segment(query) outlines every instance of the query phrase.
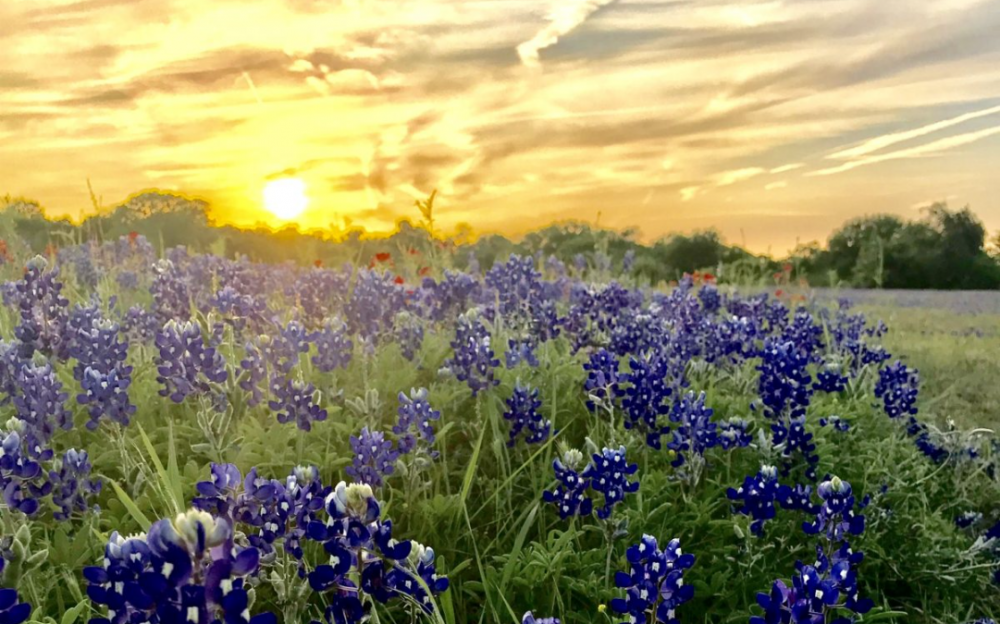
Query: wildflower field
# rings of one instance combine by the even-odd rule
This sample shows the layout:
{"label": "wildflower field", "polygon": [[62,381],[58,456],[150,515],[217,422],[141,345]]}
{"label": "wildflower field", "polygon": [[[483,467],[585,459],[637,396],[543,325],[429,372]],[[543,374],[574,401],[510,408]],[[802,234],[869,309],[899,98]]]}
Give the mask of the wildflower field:
{"label": "wildflower field", "polygon": [[834,291],[775,295],[717,284],[712,275],[689,276],[667,289],[641,286],[629,269],[581,256],[570,267],[555,259],[509,257],[491,266],[455,270],[443,250],[389,249],[341,266],[265,264],[172,247],[161,254],[141,235],[101,243],[67,246],[43,259],[4,250],[0,354],[1,624],[26,622],[179,623],[362,622],[393,623],[790,622],[966,622],[1000,616],[1000,490],[993,428],[1000,414],[1000,305],[988,296],[967,311],[946,305],[911,305],[858,292],[856,308]]}

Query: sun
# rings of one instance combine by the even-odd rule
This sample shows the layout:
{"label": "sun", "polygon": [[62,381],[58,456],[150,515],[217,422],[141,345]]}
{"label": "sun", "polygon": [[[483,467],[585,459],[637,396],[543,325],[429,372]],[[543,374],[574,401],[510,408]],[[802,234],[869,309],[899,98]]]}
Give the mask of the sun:
{"label": "sun", "polygon": [[286,221],[293,220],[302,214],[309,203],[309,199],[306,194],[306,185],[302,180],[295,178],[282,178],[268,182],[264,188],[263,193],[264,205],[266,209],[279,219]]}

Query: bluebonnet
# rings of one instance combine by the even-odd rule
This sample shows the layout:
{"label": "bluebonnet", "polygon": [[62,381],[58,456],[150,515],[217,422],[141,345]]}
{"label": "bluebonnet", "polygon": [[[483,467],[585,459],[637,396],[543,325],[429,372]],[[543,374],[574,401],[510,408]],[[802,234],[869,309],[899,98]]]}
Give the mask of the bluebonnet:
{"label": "bluebonnet", "polygon": [[615,583],[617,587],[626,590],[625,598],[613,598],[609,605],[614,612],[628,616],[628,624],[644,624],[656,622],[664,624],[678,624],[676,609],[694,597],[694,586],[684,584],[684,573],[696,562],[693,555],[683,553],[678,539],[672,540],[660,551],[656,538],[644,534],[639,543],[628,548],[626,554],[629,565],[629,572],[615,572]]}
{"label": "bluebonnet", "polygon": [[232,286],[227,285],[215,293],[209,300],[209,305],[220,313],[228,324],[232,326],[238,333],[249,327],[259,328],[263,326],[268,315],[268,308],[265,301],[252,295],[242,293]]}
{"label": "bluebonnet", "polygon": [[980,522],[983,518],[983,514],[975,511],[966,511],[956,517],[955,522],[959,528],[968,528]]}
{"label": "bluebonnet", "polygon": [[[770,592],[757,594],[757,602],[764,611],[763,616],[751,616],[749,624],[821,624],[837,610],[843,609],[856,614],[866,614],[873,606],[871,599],[858,599],[855,575],[848,560],[841,560],[822,572],[813,566],[797,564],[798,571],[790,587],[780,579],[775,581]],[[838,623],[849,623],[854,619],[840,616],[832,621]]]}
{"label": "bluebonnet", "polygon": [[884,412],[891,418],[895,419],[901,416],[913,415],[917,413],[916,402],[919,389],[919,376],[917,371],[909,368],[904,363],[898,361],[881,369],[879,373],[879,379],[875,387],[875,396],[882,399]]}
{"label": "bluebonnet", "polygon": [[[191,316],[192,296],[187,278],[171,259],[161,259],[153,266],[155,276],[150,288],[153,298],[152,310],[159,324],[162,325],[172,320],[180,322],[188,320]],[[170,251],[174,251],[180,248],[175,248]]]}
{"label": "bluebonnet", "polygon": [[190,321],[181,322],[169,320],[157,334],[155,341],[158,352],[156,359],[157,369],[157,381],[163,386],[159,392],[161,396],[168,397],[176,403],[182,402],[191,395],[210,394],[213,390],[213,384],[220,384],[226,381],[228,374],[224,358],[214,345],[204,339],[200,326]]}
{"label": "bluebonnet", "polygon": [[350,444],[353,454],[352,465],[346,468],[346,473],[358,482],[377,487],[382,485],[384,477],[394,474],[396,461],[399,456],[399,451],[395,449],[392,440],[386,438],[384,433],[380,431],[373,431],[364,426],[359,436],[350,436]]}
{"label": "bluebonnet", "polygon": [[4,588],[0,588],[0,622],[7,624],[21,624],[27,620],[31,614],[32,608],[29,603],[19,602],[18,592],[14,589]]}
{"label": "bluebonnet", "polygon": [[830,415],[832,416],[821,418],[819,420],[819,424],[824,427],[828,425],[832,426],[834,430],[842,433],[850,430],[850,422],[842,418],[838,415]]}
{"label": "bluebonnet", "polygon": [[90,420],[87,424],[88,429],[95,429],[103,416],[123,426],[128,426],[131,416],[138,409],[131,403],[128,392],[131,382],[132,367],[126,364],[128,342],[119,340],[120,330],[118,324],[104,320],[92,320],[90,326],[78,329],[71,352],[77,363],[74,369],[74,376],[81,385],[82,392],[77,395],[77,403],[88,406]]}
{"label": "bluebonnet", "polygon": [[404,292],[402,287],[394,283],[392,277],[387,273],[361,269],[357,274],[353,290],[350,298],[343,308],[344,317],[352,332],[358,333],[364,340],[372,344],[377,343],[380,337],[391,332],[394,318],[398,310],[404,308]]}
{"label": "bluebonnet", "polygon": [[508,347],[505,353],[505,364],[508,369],[516,367],[519,363],[524,362],[532,367],[539,367],[539,362],[534,352],[535,346],[534,341],[529,338],[518,339],[512,338],[508,340]]}
{"label": "bluebonnet", "polygon": [[760,354],[758,392],[765,416],[774,420],[785,415],[795,418],[804,414],[812,393],[811,378],[806,368],[809,362],[809,356],[805,354],[792,342],[768,338],[765,342]]}
{"label": "bluebonnet", "polygon": [[625,447],[621,445],[619,449],[604,448],[602,452],[594,454],[592,463],[588,465],[581,475],[588,482],[591,489],[602,494],[604,498],[603,507],[597,509],[597,516],[601,519],[609,518],[615,506],[624,500],[626,494],[636,492],[640,486],[638,481],[631,482],[627,479],[638,471],[638,464],[628,464],[625,454]]}
{"label": "bluebonnet", "polygon": [[296,379],[287,379],[276,375],[271,382],[271,399],[268,404],[270,409],[276,412],[277,421],[283,424],[294,422],[302,431],[310,431],[314,422],[327,420],[328,412],[319,403],[316,387],[311,383]]}
{"label": "bluebonnet", "polygon": [[[433,595],[448,589],[448,579],[435,573],[433,551],[409,541],[398,541],[392,538],[392,521],[381,519],[381,508],[369,485],[340,482],[326,498],[326,521],[317,520],[309,523],[307,531],[309,539],[323,543],[324,549],[330,557],[329,563],[320,565],[307,575],[313,591],[322,593],[327,607],[323,617],[328,624],[353,624],[363,621],[367,615],[367,606],[362,599],[367,594],[382,604],[407,594],[428,613],[434,609],[431,597],[417,579],[422,579]],[[351,580],[352,576],[359,576],[360,584]]]}
{"label": "bluebonnet", "polygon": [[784,461],[782,467],[782,474],[789,474],[794,467],[799,464],[795,461],[796,456],[804,461],[806,477],[812,480],[816,479],[816,466],[819,461],[819,456],[815,453],[816,445],[813,441],[813,434],[806,430],[806,417],[802,415],[788,420],[780,420],[772,424],[772,440],[775,445],[780,447]]}
{"label": "bluebonnet", "polygon": [[846,389],[848,380],[847,376],[841,374],[839,366],[833,365],[827,365],[817,371],[813,387],[815,391],[830,393],[835,393],[840,392]]}
{"label": "bluebonnet", "polygon": [[475,312],[461,315],[457,320],[455,337],[451,344],[453,356],[444,363],[456,376],[461,381],[465,381],[469,386],[474,396],[479,392],[499,383],[494,376],[494,370],[500,363],[491,347],[491,336]]}
{"label": "bluebonnet", "polygon": [[261,339],[257,341],[249,341],[245,344],[243,357],[240,362],[240,368],[243,372],[240,375],[237,382],[240,388],[249,394],[247,401],[248,405],[255,406],[261,403],[265,397],[265,393],[269,391],[268,365],[264,355],[258,345]]}
{"label": "bluebonnet", "polygon": [[722,302],[721,297],[716,286],[712,284],[705,284],[698,290],[698,297],[705,312],[709,314],[715,314],[720,309]]}
{"label": "bluebonnet", "polygon": [[396,343],[400,347],[403,357],[409,361],[413,361],[423,342],[424,336],[424,328],[422,323],[418,317],[404,310],[396,315],[394,322],[393,333],[394,339]]}
{"label": "bluebonnet", "polygon": [[552,617],[548,618],[536,618],[530,610],[523,615],[521,624],[560,624],[560,619]]}
{"label": "bluebonnet", "polygon": [[156,316],[140,305],[132,305],[121,318],[121,329],[126,335],[131,340],[142,342],[152,339],[160,328]]}
{"label": "bluebonnet", "polygon": [[17,379],[21,368],[24,363],[19,353],[19,345],[17,341],[7,341],[0,338],[0,396],[0,405],[8,405],[18,390]]}
{"label": "bluebonnet", "polygon": [[589,516],[593,509],[593,501],[586,495],[590,484],[578,471],[583,459],[582,453],[574,448],[565,452],[562,458],[558,458],[552,462],[558,484],[555,489],[551,491],[547,490],[543,492],[543,500],[556,505],[563,520],[575,515]]}
{"label": "bluebonnet", "polygon": [[706,395],[702,391],[696,398],[694,392],[688,392],[685,396],[679,397],[672,405],[669,418],[676,425],[672,429],[673,436],[667,447],[676,453],[676,458],[672,463],[675,467],[683,465],[686,461],[685,453],[689,451],[695,456],[702,457],[705,451],[719,444],[717,425],[710,420],[714,411],[705,405]]}
{"label": "bluebonnet", "polygon": [[602,347],[592,353],[583,367],[587,374],[585,389],[588,394],[587,407],[593,412],[596,408],[595,401],[615,400],[619,392],[619,365],[618,358]]}
{"label": "bluebonnet", "polygon": [[7,507],[30,516],[39,510],[39,500],[51,491],[51,484],[44,481],[44,476],[40,462],[26,451],[24,440],[21,434],[24,424],[14,419],[7,424],[7,431],[0,431],[0,492]]}
{"label": "bluebonnet", "polygon": [[718,422],[718,444],[725,450],[747,447],[752,441],[752,437],[748,430],[749,424],[745,419],[734,417],[729,419],[723,420]]}
{"label": "bluebonnet", "polygon": [[59,359],[66,359],[68,344],[64,329],[68,321],[68,301],[62,294],[63,284],[58,280],[59,274],[58,267],[48,270],[48,263],[42,256],[36,256],[26,264],[24,278],[16,283],[17,301],[20,317],[20,321],[13,332],[20,343],[20,356],[27,359],[31,357],[36,350]]}
{"label": "bluebonnet", "polygon": [[865,515],[856,514],[854,509],[855,501],[850,484],[835,476],[821,482],[817,489],[817,493],[822,501],[817,509],[813,522],[803,522],[803,530],[808,534],[825,534],[827,540],[831,542],[840,542],[844,540],[850,535],[859,535],[863,533],[865,528]]}
{"label": "bluebonnet", "polygon": [[769,520],[774,518],[776,514],[775,504],[777,500],[779,486],[776,467],[764,465],[756,475],[745,477],[743,484],[738,488],[728,488],[727,497],[733,501],[739,501],[734,506],[734,512],[751,517],[750,531],[755,535],[762,535],[764,524]]}
{"label": "bluebonnet", "polygon": [[815,324],[813,317],[806,308],[800,307],[795,310],[791,322],[783,329],[781,341],[793,343],[801,354],[812,360],[822,344],[823,326]]}
{"label": "bluebonnet", "polygon": [[139,282],[138,274],[133,271],[121,271],[116,276],[116,282],[121,290],[134,290],[138,288]]}
{"label": "bluebonnet", "polygon": [[808,485],[796,484],[795,486],[779,485],[777,499],[783,509],[801,511],[809,515],[814,516],[820,507],[814,503],[812,499],[813,487]]}
{"label": "bluebonnet", "polygon": [[643,434],[647,445],[657,449],[661,448],[661,438],[669,432],[669,427],[661,424],[660,418],[669,413],[670,408],[665,402],[673,390],[665,383],[665,362],[657,357],[637,359],[630,356],[629,364],[630,370],[622,377],[627,383],[618,391],[622,396],[622,406],[625,416],[624,424],[627,429],[636,429]]}
{"label": "bluebonnet", "polygon": [[398,394],[399,407],[397,411],[398,419],[397,424],[393,426],[393,433],[397,436],[400,453],[410,453],[417,445],[417,437],[414,428],[426,444],[432,444],[435,440],[435,434],[432,422],[439,420],[441,415],[440,411],[433,409],[428,400],[428,391],[425,387],[418,389],[412,389],[409,396],[402,392]]}
{"label": "bluebonnet", "polygon": [[628,249],[625,253],[622,260],[622,269],[623,273],[630,273],[634,267],[635,262],[636,258],[636,253],[634,249]]}
{"label": "bluebonnet", "polygon": [[322,328],[312,333],[309,338],[316,348],[316,353],[312,357],[312,362],[315,367],[322,372],[327,373],[331,372],[338,368],[346,367],[351,362],[353,351],[353,343],[348,333],[346,324],[338,318],[328,318],[324,320]]}
{"label": "bluebonnet", "polygon": [[244,579],[258,571],[260,556],[256,548],[219,548],[232,540],[232,527],[225,520],[214,518],[206,512],[194,509],[177,516],[173,521],[165,519],[153,523],[147,534],[124,538],[115,531],[106,546],[103,565],[85,568],[84,575],[88,582],[87,595],[94,604],[106,606],[108,617],[91,619],[91,624],[123,624],[127,622],[196,622],[223,621],[229,624],[270,624],[278,622],[272,613],[264,613],[249,617],[249,598]]}
{"label": "bluebonnet", "polygon": [[345,303],[349,282],[353,270],[349,265],[343,270],[339,271],[316,267],[312,267],[295,275],[294,279],[284,285],[284,293],[302,315],[303,322],[310,327],[318,327]]}
{"label": "bluebonnet", "polygon": [[538,413],[538,409],[541,405],[538,389],[523,385],[518,381],[511,395],[506,401],[507,409],[502,416],[512,423],[507,444],[510,448],[514,446],[522,432],[526,431],[525,440],[528,444],[540,443],[547,439],[551,431],[552,423]]}
{"label": "bluebonnet", "polygon": [[51,499],[60,509],[52,514],[56,520],[66,520],[73,512],[82,513],[90,509],[90,500],[100,492],[101,486],[100,480],[90,478],[91,468],[87,452],[69,449],[63,456],[58,469],[50,472],[49,476],[52,486]]}
{"label": "bluebonnet", "polygon": [[39,366],[27,364],[21,368],[17,381],[19,393],[13,400],[16,415],[24,424],[24,438],[30,454],[38,459],[47,460],[52,456],[52,450],[46,450],[56,429],[70,430],[73,426],[72,415],[65,406],[68,395],[63,389],[62,383],[55,374],[51,364],[46,363]]}

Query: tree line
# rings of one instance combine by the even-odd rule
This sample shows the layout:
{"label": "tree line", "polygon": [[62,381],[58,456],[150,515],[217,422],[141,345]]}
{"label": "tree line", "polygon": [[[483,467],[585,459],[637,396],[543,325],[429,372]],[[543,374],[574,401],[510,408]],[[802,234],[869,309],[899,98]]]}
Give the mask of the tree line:
{"label": "tree line", "polygon": [[371,235],[359,229],[343,232],[303,232],[292,226],[276,229],[265,226],[243,229],[213,223],[206,203],[163,193],[144,193],[113,209],[100,211],[77,225],[66,219],[47,219],[37,202],[0,197],[0,239],[4,256],[16,251],[39,253],[89,241],[113,240],[131,233],[143,235],[160,250],[177,245],[230,256],[246,256],[254,260],[337,266],[346,261],[363,264],[380,254],[413,255],[404,264],[414,273],[423,265],[447,256],[447,263],[461,269],[473,264],[486,268],[512,253],[557,259],[570,271],[604,271],[614,274],[627,273],[638,282],[654,285],[676,280],[687,273],[708,272],[722,282],[750,284],[801,281],[814,286],[919,289],[1000,289],[1000,232],[989,242],[985,227],[970,209],[952,210],[942,203],[928,207],[919,219],[906,220],[894,215],[878,214],[850,220],[830,235],[824,246],[817,242],[799,246],[783,259],[757,254],[725,242],[714,229],[667,236],[646,244],[640,241],[637,228],[616,231],[574,222],[552,224],[515,240],[495,233],[474,238],[468,226],[461,227],[449,237],[433,230],[433,201],[416,203],[423,219],[416,224],[404,219],[390,236]]}

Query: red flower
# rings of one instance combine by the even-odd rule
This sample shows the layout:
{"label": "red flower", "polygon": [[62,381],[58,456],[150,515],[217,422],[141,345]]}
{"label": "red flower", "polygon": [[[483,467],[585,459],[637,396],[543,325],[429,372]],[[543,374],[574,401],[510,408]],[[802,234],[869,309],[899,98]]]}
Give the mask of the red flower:
{"label": "red flower", "polygon": [[403,278],[402,277],[397,275],[394,280],[394,283],[401,285],[405,283]]}
{"label": "red flower", "polygon": [[316,268],[319,268],[323,266],[323,262],[322,259],[315,259],[313,263]]}
{"label": "red flower", "polygon": [[428,266],[426,267],[421,267],[418,271],[418,275],[423,276],[427,276],[430,272],[430,267]]}
{"label": "red flower", "polygon": [[420,251],[415,248],[411,248],[408,248],[408,253],[411,255],[419,255]]}
{"label": "red flower", "polygon": [[776,297],[781,297],[784,293],[785,292],[781,289],[777,289],[774,293]]}
{"label": "red flower", "polygon": [[716,277],[711,273],[705,273],[702,278],[706,281],[715,281]]}
{"label": "red flower", "polygon": [[378,262],[385,262],[391,259],[391,254],[388,252],[380,252],[375,255],[375,260]]}

